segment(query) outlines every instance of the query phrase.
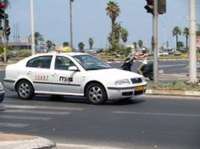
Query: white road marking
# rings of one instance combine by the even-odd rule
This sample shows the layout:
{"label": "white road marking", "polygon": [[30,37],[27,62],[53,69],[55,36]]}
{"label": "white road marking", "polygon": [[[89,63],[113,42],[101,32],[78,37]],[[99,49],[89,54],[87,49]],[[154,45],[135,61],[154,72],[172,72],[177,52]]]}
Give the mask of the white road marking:
{"label": "white road marking", "polygon": [[17,128],[22,128],[30,126],[28,125],[30,124],[18,123],[12,123],[0,122],[0,126],[3,127]]}
{"label": "white road marking", "polygon": [[56,143],[57,148],[63,148],[68,149],[68,148],[83,149],[122,149],[122,148],[107,146],[99,146],[101,145],[97,146],[99,145],[93,145],[95,146],[91,145],[79,144],[68,144]]}
{"label": "white road marking", "polygon": [[52,119],[48,117],[40,117],[36,116],[38,117],[30,116],[23,116],[9,115],[0,115],[0,119],[5,119],[20,120],[36,120],[47,121]]}
{"label": "white road marking", "polygon": [[118,114],[130,114],[137,115],[152,116],[162,116],[177,117],[194,117],[199,118],[200,116],[200,114],[185,114],[181,113],[183,114],[173,113],[157,113],[143,112],[139,112],[125,111],[114,111],[111,113]]}
{"label": "white road marking", "polygon": [[71,107],[60,107],[46,106],[37,106],[23,105],[5,105],[5,108],[10,109],[36,109],[51,110],[62,110],[77,111],[83,111],[84,109],[83,108]]}
{"label": "white road marking", "polygon": [[53,112],[49,111],[45,111],[35,110],[37,111],[29,110],[22,110],[18,109],[20,110],[7,110],[3,113],[22,113],[35,114],[39,114],[54,115],[69,115],[72,113],[68,112],[61,112],[55,111]]}

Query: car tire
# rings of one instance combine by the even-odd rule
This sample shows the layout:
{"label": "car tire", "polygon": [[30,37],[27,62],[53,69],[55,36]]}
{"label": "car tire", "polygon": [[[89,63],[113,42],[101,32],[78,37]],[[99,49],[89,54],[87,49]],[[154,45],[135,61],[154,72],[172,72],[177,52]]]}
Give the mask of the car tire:
{"label": "car tire", "polygon": [[4,99],[4,95],[3,94],[0,98],[0,103],[2,103]]}
{"label": "car tire", "polygon": [[18,95],[21,99],[27,100],[28,99],[32,99],[34,95],[34,89],[32,85],[29,81],[25,80],[23,80],[18,83],[17,84],[16,90]]}
{"label": "car tire", "polygon": [[101,84],[97,83],[93,83],[89,84],[86,88],[86,97],[88,102],[95,105],[99,105],[105,103],[107,100],[107,94],[105,89]]}

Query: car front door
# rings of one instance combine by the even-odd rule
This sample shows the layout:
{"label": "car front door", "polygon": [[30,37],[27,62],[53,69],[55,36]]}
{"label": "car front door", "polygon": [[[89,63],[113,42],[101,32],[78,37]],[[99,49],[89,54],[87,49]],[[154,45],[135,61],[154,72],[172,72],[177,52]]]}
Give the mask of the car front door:
{"label": "car front door", "polygon": [[[81,82],[83,81],[84,77],[81,71],[79,71],[78,68],[70,58],[63,56],[56,56],[55,60],[54,69],[52,72],[53,79],[52,79],[54,86],[52,89],[54,90],[52,91],[59,94],[70,95],[75,95],[82,96],[83,94],[83,92],[81,86]],[[77,68],[77,70],[69,70],[70,67],[73,67]]]}

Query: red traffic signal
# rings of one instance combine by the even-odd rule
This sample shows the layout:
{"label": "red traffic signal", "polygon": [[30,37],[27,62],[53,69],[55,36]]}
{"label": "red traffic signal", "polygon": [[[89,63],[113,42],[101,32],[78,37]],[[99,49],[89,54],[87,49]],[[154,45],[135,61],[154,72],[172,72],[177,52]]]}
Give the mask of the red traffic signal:
{"label": "red traffic signal", "polygon": [[154,0],[146,0],[147,4],[148,5],[152,5],[153,7],[154,4]]}
{"label": "red traffic signal", "polygon": [[0,2],[0,9],[6,9],[7,8],[7,4],[4,2]]}

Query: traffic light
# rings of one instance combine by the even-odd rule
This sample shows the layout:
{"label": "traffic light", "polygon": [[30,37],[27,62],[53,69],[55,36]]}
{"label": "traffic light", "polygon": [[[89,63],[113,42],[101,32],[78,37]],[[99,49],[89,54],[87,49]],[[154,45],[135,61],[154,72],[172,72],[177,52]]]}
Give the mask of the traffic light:
{"label": "traffic light", "polygon": [[146,4],[144,8],[146,9],[147,13],[149,13],[153,14],[154,10],[153,7],[154,9],[154,0],[146,0],[147,4],[147,6]]}
{"label": "traffic light", "polygon": [[8,41],[9,39],[10,31],[11,29],[9,23],[8,15],[6,14],[4,19],[5,23],[4,26],[5,24],[4,28],[5,36]]}
{"label": "traffic light", "polygon": [[[159,15],[166,13],[166,0],[158,0],[158,14],[161,14]],[[153,16],[154,12],[154,0],[146,0],[147,3],[144,8],[146,9],[147,13],[151,13]]]}
{"label": "traffic light", "polygon": [[162,14],[166,13],[166,0],[158,0],[158,14]]}

